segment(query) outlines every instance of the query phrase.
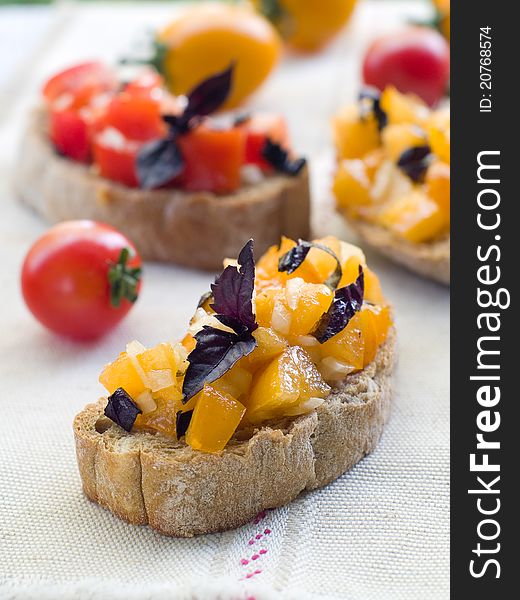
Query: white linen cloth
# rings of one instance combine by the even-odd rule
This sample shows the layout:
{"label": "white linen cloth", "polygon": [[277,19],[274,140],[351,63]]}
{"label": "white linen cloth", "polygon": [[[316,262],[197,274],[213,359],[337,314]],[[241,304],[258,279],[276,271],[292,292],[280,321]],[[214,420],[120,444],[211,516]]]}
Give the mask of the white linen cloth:
{"label": "white linen cloth", "polygon": [[[134,337],[147,345],[181,336],[200,294],[208,288],[212,275],[175,267],[146,264],[142,297],[121,327],[97,343],[86,345],[64,341],[43,330],[24,306],[19,287],[19,272],[25,252],[46,227],[39,218],[18,205],[9,187],[16,144],[27,108],[37,99],[36,91],[42,80],[56,68],[93,55],[109,59],[123,52],[137,32],[161,22],[177,8],[170,4],[142,3],[138,5],[92,5],[60,11],[61,27],[54,28],[12,100],[4,104],[0,120],[0,483],[0,598],[157,599],[243,599],[292,598],[366,600],[434,600],[448,598],[449,552],[449,290],[419,278],[368,251],[369,265],[380,275],[387,296],[394,304],[399,337],[399,364],[396,374],[393,413],[378,449],[342,478],[323,489],[314,491],[238,530],[185,540],[163,537],[148,528],[130,526],[83,498],[76,466],[71,427],[73,416],[103,391],[96,381],[101,368]],[[288,116],[296,148],[311,159],[315,207],[315,235],[334,233],[353,239],[339,218],[333,214],[329,190],[333,161],[328,120],[336,108],[356,95],[360,57],[372,35],[397,26],[407,18],[425,15],[425,5],[413,2],[365,3],[360,6],[348,30],[321,54],[308,57],[289,56],[254,100],[253,106],[284,111]]]}

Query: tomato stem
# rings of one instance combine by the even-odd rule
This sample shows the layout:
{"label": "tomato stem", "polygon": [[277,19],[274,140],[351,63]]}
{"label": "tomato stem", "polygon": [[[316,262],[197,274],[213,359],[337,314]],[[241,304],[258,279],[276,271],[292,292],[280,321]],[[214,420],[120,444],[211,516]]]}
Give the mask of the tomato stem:
{"label": "tomato stem", "polygon": [[112,263],[108,272],[108,279],[110,286],[110,303],[116,308],[120,306],[122,300],[126,299],[132,303],[136,301],[138,297],[137,289],[142,271],[141,268],[133,268],[128,266],[127,261],[132,256],[132,252],[127,248],[123,248],[120,253],[117,263]]}

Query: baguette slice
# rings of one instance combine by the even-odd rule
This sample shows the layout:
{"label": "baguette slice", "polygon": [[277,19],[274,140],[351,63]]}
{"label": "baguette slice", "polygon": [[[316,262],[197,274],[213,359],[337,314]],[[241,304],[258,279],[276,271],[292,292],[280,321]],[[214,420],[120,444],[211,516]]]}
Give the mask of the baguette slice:
{"label": "baguette slice", "polygon": [[427,243],[413,243],[400,239],[383,227],[365,222],[360,220],[351,218],[342,213],[351,227],[363,241],[394,261],[403,265],[410,270],[425,277],[446,285],[450,285],[450,235],[439,240]]}
{"label": "baguette slice", "polygon": [[390,410],[391,388],[391,373],[393,368],[395,333],[393,329],[373,362],[360,372],[349,376],[337,385],[322,405],[307,415],[283,420],[252,431],[239,431],[221,454],[206,454],[193,450],[183,442],[175,442],[160,435],[144,432],[127,433],[103,415],[106,399],[89,405],[75,418],[73,426],[80,474],[86,496],[130,523],[150,526],[163,534],[184,537],[226,530],[246,523],[262,510],[283,505],[294,499],[302,492],[320,487],[336,479],[374,449],[378,442]]}
{"label": "baguette slice", "polygon": [[279,242],[281,235],[296,239],[309,237],[310,199],[307,167],[296,177],[281,175],[268,176],[258,183],[243,186],[235,193],[220,196],[207,192],[187,192],[171,189],[149,191],[126,187],[98,176],[91,167],[61,157],[55,152],[47,133],[47,115],[45,110],[39,109],[33,113],[22,141],[14,182],[15,190],[22,201],[51,222],[85,218],[103,222],[118,228],[133,241],[144,259],[176,263],[190,267],[220,271],[224,257],[237,256],[247,239],[254,238],[256,250],[261,254],[270,246]]}

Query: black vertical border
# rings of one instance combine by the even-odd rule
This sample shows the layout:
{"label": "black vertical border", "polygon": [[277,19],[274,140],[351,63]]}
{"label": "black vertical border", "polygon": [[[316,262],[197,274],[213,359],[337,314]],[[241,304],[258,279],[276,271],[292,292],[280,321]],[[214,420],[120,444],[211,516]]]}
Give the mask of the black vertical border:
{"label": "black vertical border", "polygon": [[[515,580],[520,576],[515,539],[520,531],[518,525],[520,469],[520,330],[517,309],[518,279],[520,275],[520,131],[519,123],[520,105],[519,83],[520,31],[515,2],[474,0],[468,1],[452,0],[451,60],[452,212],[451,356],[451,495],[451,598],[493,599],[520,597]],[[468,494],[468,490],[478,488],[476,476],[487,474],[470,473],[470,454],[476,451],[477,415],[483,408],[476,402],[476,392],[482,383],[469,380],[471,375],[482,374],[476,370],[477,338],[484,333],[477,328],[477,313],[487,311],[477,306],[477,268],[483,264],[477,260],[477,245],[485,247],[497,242],[492,238],[500,234],[500,262],[494,262],[495,254],[488,264],[500,265],[501,279],[497,287],[507,288],[511,294],[511,306],[506,310],[501,310],[500,349],[501,400],[497,407],[501,421],[499,430],[488,438],[501,441],[500,450],[489,451],[490,462],[500,462],[500,470],[500,511],[494,516],[500,525],[500,535],[493,541],[479,540],[477,526],[486,517],[477,510],[478,495]],[[500,192],[501,227],[492,233],[480,230],[477,224],[477,196],[482,187],[477,182],[477,154],[487,150],[500,150],[500,185],[494,187]],[[483,93],[490,92],[480,88],[480,49],[479,28],[491,26],[492,46],[492,113],[480,113],[479,103]],[[476,559],[475,570],[481,570],[487,557],[500,562],[500,577],[496,579],[497,569],[490,565],[482,577],[476,578],[470,574],[470,560]],[[478,541],[484,549],[494,549],[499,542],[501,549],[497,553],[476,555]],[[497,495],[482,495],[484,507],[491,507]]]}

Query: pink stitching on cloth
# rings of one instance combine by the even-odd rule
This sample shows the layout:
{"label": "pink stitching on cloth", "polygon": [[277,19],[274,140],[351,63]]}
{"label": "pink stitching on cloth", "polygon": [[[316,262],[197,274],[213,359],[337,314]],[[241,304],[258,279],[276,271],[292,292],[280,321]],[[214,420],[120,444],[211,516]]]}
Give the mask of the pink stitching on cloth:
{"label": "pink stitching on cloth", "polygon": [[[263,547],[247,558],[244,557],[240,559],[240,563],[243,567],[247,567],[251,561],[257,561],[268,552],[267,548]],[[271,535],[271,530],[269,527],[265,527],[262,532],[255,534],[248,542],[248,546],[252,546],[267,536]],[[256,526],[265,519],[267,515],[267,511],[261,511],[255,518],[252,523]],[[256,570],[248,572],[242,579],[250,579],[258,574],[262,573],[262,569],[258,568]]]}

